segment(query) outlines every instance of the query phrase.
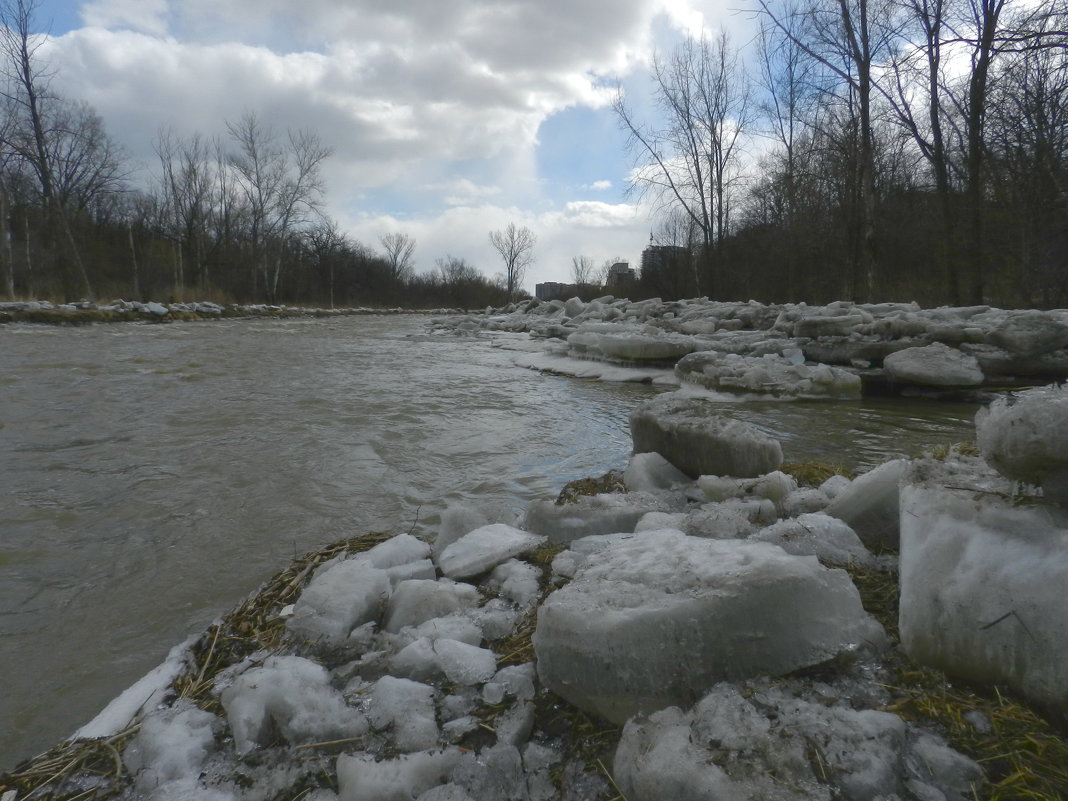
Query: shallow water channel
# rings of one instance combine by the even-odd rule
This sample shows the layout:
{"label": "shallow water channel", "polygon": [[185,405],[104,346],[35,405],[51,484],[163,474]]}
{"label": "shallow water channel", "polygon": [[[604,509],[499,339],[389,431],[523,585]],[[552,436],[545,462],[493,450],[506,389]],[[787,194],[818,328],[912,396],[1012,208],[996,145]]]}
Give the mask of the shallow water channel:
{"label": "shallow water channel", "polygon": [[[466,501],[518,512],[533,498],[553,497],[566,481],[625,466],[630,447],[627,413],[657,389],[642,385],[591,382],[537,373],[513,366],[510,352],[493,346],[494,338],[427,337],[425,316],[303,320],[236,320],[166,325],[119,324],[82,327],[0,326],[0,772],[64,738],[164,657],[170,647],[199,631],[297,555],[340,538],[371,530],[430,532],[447,502]],[[786,459],[816,458],[867,467],[892,455],[918,453],[924,445],[971,439],[972,405],[882,399],[839,403],[724,403],[724,412],[749,420],[782,439]]]}

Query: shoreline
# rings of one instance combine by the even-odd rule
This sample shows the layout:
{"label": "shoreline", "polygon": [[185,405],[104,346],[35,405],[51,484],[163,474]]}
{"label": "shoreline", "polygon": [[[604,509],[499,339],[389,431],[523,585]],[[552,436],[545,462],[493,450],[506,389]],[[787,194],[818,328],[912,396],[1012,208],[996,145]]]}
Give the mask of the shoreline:
{"label": "shoreline", "polygon": [[265,304],[231,304],[223,305],[207,302],[172,303],[120,301],[104,304],[85,301],[57,305],[47,301],[0,302],[0,323],[31,323],[51,325],[87,325],[97,323],[139,322],[160,324],[165,323],[229,319],[261,318],[276,319],[307,318],[328,318],[352,316],[389,315],[446,315],[467,313],[457,309],[411,309],[399,307],[379,308],[362,307],[328,308]]}

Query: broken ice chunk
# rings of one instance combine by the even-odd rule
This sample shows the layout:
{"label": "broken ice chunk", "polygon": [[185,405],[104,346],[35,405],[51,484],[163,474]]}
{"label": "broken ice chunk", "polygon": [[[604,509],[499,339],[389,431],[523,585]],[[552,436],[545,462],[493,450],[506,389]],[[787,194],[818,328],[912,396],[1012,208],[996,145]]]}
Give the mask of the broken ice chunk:
{"label": "broken ice chunk", "polygon": [[882,646],[886,637],[878,623],[863,610],[858,593],[845,571],[825,569],[815,558],[788,555],[777,546],[757,542],[700,539],[667,529],[611,540],[576,570],[572,582],[551,594],[541,606],[533,640],[542,683],[575,705],[620,724],[635,713],[693,701],[717,681],[765,674],[778,675],[826,660],[868,642]]}
{"label": "broken ice chunk", "polygon": [[311,640],[320,640],[333,645],[341,645],[355,627],[379,618],[389,597],[391,584],[387,573],[362,560],[348,559],[337,563],[316,576],[302,592],[295,605],[294,614],[287,621],[287,628],[293,633]]}
{"label": "broken ice chunk", "polygon": [[497,565],[513,557],[534,550],[544,542],[546,538],[503,524],[492,524],[475,530],[462,537],[443,550],[439,562],[443,573],[450,578],[457,579],[472,577],[488,571]]}
{"label": "broken ice chunk", "polygon": [[252,667],[237,677],[233,684],[222,692],[220,699],[234,738],[235,750],[242,755],[261,745],[277,730],[288,743],[297,743],[355,737],[367,732],[367,722],[359,711],[348,706],[340,692],[332,686],[327,671],[316,663],[298,656],[273,656],[266,659],[261,667]]}

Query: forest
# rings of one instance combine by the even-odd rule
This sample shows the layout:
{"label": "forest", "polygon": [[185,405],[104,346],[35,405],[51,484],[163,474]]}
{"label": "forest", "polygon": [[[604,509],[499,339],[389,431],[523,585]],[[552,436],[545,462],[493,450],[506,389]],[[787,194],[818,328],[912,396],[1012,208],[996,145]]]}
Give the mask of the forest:
{"label": "forest", "polygon": [[[750,0],[758,35],[738,46],[726,33],[686,39],[670,52],[657,53],[651,68],[653,106],[639,113],[619,91],[613,108],[633,158],[631,193],[656,208],[653,243],[672,256],[649,262],[626,290],[634,296],[693,297],[774,302],[915,300],[925,305],[986,303],[1008,307],[1068,307],[1068,5],[1017,0]],[[414,239],[399,230],[370,245],[351,238],[324,211],[323,165],[332,152],[313,130],[277,130],[252,111],[227,122],[223,137],[158,132],[152,185],[133,185],[125,159],[92,106],[55,94],[36,28],[37,0],[1,0],[0,65],[3,75],[0,126],[0,295],[10,298],[207,300],[339,306],[396,304],[415,307],[500,305],[518,294],[533,252],[534,232],[513,225],[489,235],[506,268],[493,280],[460,256],[444,256],[426,273],[413,270]],[[575,283],[597,292],[587,257],[575,256]]]}
{"label": "forest", "polygon": [[1008,307],[1068,306],[1068,17],[1064,3],[1009,0],[754,0],[759,35],[738,49],[726,34],[689,40],[655,60],[652,69],[656,114],[640,120],[620,93],[614,106],[634,158],[634,192],[652,197],[663,213],[654,241],[679,255],[645,267],[639,282],[646,294],[772,301],[915,300],[925,305],[993,304]]}

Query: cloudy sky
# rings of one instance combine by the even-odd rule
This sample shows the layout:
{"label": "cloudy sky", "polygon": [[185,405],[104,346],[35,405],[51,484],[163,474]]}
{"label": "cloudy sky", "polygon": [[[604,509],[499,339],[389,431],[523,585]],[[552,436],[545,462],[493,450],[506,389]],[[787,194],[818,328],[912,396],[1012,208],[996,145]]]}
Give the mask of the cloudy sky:
{"label": "cloudy sky", "polygon": [[639,107],[648,102],[648,61],[654,49],[667,50],[683,33],[727,27],[744,39],[746,0],[301,0],[41,0],[37,20],[52,33],[47,51],[57,91],[90,102],[135,163],[153,169],[152,143],[163,125],[180,134],[222,135],[226,122],[253,110],[276,128],[311,128],[335,151],[326,166],[328,211],[352,236],[375,247],[381,234],[402,230],[417,239],[416,270],[428,270],[445,254],[463,257],[489,275],[501,271],[487,235],[511,221],[533,228],[539,241],[526,283],[569,279],[571,256],[585,254],[599,263],[616,255],[637,262],[652,225],[648,210],[625,197],[630,162],[609,103],[618,82]]}

